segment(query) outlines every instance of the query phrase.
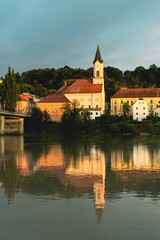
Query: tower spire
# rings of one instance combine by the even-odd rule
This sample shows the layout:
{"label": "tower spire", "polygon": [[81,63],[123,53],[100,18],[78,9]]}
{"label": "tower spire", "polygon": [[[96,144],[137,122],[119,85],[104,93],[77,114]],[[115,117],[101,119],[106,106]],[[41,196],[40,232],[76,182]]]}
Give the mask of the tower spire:
{"label": "tower spire", "polygon": [[97,47],[95,58],[93,62],[93,64],[97,61],[101,62],[99,63],[103,63],[103,62],[100,51],[99,44]]}

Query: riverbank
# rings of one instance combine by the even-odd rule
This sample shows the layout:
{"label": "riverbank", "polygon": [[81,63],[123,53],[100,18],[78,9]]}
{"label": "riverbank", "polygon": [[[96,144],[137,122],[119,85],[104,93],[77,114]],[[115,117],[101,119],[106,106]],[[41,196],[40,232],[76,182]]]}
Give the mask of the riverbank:
{"label": "riverbank", "polygon": [[[53,134],[58,137],[59,135],[60,139],[63,136],[71,136],[75,135],[82,136],[103,135],[101,136],[108,135],[142,135],[159,134],[160,132],[160,122],[158,122],[154,123],[150,121],[140,122],[122,122],[102,124],[102,123],[93,121],[95,122],[91,122],[91,125],[83,129],[78,129],[76,132],[75,129],[66,128],[65,130],[62,128],[60,123],[53,123],[51,122],[47,123],[43,126],[42,127],[40,132],[39,130],[39,133],[44,134]],[[25,134],[29,134],[35,131],[29,131],[29,129],[28,128],[26,132],[25,130]]]}

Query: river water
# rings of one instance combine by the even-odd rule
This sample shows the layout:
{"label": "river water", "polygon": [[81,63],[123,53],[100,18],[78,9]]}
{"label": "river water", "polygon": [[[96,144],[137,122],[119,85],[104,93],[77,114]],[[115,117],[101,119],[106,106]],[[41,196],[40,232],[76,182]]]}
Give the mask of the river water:
{"label": "river water", "polygon": [[37,136],[31,137],[15,136],[0,137],[0,239],[3,240],[48,240],[52,239],[59,240],[133,240],[160,240],[160,138],[157,136],[126,137],[122,138],[90,139],[83,140],[71,139],[56,140],[53,136]]}

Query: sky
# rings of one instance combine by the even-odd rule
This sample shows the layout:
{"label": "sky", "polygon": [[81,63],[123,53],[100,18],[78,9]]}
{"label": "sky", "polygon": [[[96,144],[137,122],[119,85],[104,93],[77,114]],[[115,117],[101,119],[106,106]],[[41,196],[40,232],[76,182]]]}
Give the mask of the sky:
{"label": "sky", "polygon": [[86,69],[92,67],[97,45],[99,45],[104,63],[105,67],[110,66],[117,67],[123,71],[128,70],[133,70],[140,65],[148,69],[151,64],[155,64],[160,67],[160,0],[0,0],[0,76],[4,76],[10,66],[17,72],[21,73],[28,70],[40,68],[58,68],[66,66]]}

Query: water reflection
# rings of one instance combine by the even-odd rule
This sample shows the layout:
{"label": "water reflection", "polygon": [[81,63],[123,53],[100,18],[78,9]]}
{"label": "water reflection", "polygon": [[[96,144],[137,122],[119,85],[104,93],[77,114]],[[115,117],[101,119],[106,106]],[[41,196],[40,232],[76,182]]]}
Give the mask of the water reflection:
{"label": "water reflection", "polygon": [[5,189],[9,202],[14,198],[14,194],[18,189],[29,194],[42,195],[59,195],[68,198],[76,196],[82,196],[84,193],[94,197],[94,204],[98,218],[101,217],[105,204],[105,175],[106,177],[105,154],[101,149],[94,144],[90,145],[83,143],[68,145],[68,143],[58,143],[50,144],[35,142],[30,142],[32,144],[24,143],[24,138],[22,137],[0,137],[0,143],[1,157],[1,184]]}
{"label": "water reflection", "polygon": [[111,167],[112,171],[116,173],[116,175],[118,175],[125,180],[129,178],[129,176],[140,178],[148,178],[159,179],[160,177],[160,152],[153,148],[151,152],[147,144],[141,143],[136,143],[130,147],[129,152],[129,154],[127,158],[125,157],[125,153],[124,149],[119,149],[116,151],[111,151]]}
{"label": "water reflection", "polygon": [[57,142],[52,140],[41,138],[24,138],[23,136],[11,137],[0,137],[0,153],[1,157],[0,164],[0,186],[5,189],[5,193],[10,203],[18,190],[28,195],[47,196],[67,198],[81,197],[85,195],[89,198],[94,198],[94,206],[99,220],[105,207],[105,199],[109,198],[113,198],[124,192],[135,192],[139,195],[143,196],[146,192],[153,197],[157,197],[160,191],[159,187],[160,173],[160,142],[156,139],[142,138],[141,140],[133,139],[124,139],[114,138],[104,142],[84,141],[67,141]]}

